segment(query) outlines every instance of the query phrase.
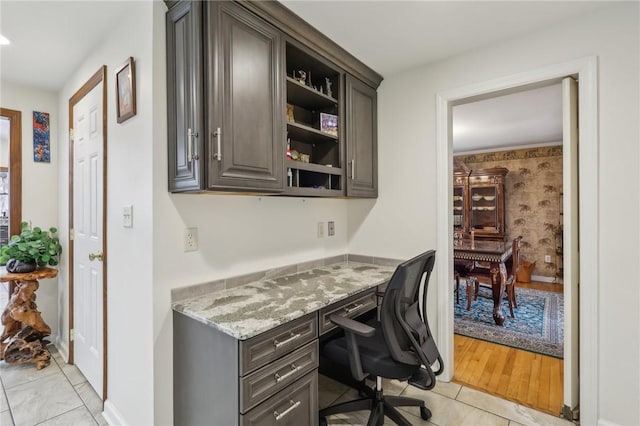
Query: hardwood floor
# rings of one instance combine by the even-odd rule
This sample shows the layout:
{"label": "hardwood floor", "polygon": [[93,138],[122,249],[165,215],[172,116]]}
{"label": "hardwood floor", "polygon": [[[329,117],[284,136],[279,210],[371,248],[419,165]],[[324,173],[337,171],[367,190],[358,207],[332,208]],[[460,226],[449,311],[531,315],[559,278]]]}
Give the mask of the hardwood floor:
{"label": "hardwood floor", "polygon": [[[454,334],[454,376],[453,381],[550,414],[557,415],[561,412],[563,404],[563,360]],[[562,293],[562,285],[545,283],[518,283],[516,287],[537,289]]]}

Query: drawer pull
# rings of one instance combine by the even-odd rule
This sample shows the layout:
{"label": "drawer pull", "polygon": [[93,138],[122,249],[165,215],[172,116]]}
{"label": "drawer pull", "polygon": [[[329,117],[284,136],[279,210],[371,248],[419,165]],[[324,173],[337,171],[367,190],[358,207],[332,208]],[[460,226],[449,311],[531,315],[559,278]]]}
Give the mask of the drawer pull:
{"label": "drawer pull", "polygon": [[303,368],[301,366],[297,366],[293,363],[291,366],[291,371],[283,375],[282,376],[277,373],[274,374],[274,377],[277,383],[278,383],[286,379],[295,374]]}
{"label": "drawer pull", "polygon": [[361,309],[366,305],[363,304],[358,304],[352,307],[345,307],[344,310],[345,314],[347,314],[347,315],[357,311]]}
{"label": "drawer pull", "polygon": [[291,336],[287,339],[281,342],[280,342],[276,339],[274,339],[273,344],[274,345],[276,349],[278,349],[283,346],[288,344],[297,339],[301,337],[300,333],[295,334],[291,331]]}
{"label": "drawer pull", "polygon": [[301,405],[301,401],[294,402],[293,400],[290,400],[290,407],[281,413],[278,413],[278,411],[274,411],[273,415],[274,415],[276,421],[278,421],[285,417],[287,415]]}

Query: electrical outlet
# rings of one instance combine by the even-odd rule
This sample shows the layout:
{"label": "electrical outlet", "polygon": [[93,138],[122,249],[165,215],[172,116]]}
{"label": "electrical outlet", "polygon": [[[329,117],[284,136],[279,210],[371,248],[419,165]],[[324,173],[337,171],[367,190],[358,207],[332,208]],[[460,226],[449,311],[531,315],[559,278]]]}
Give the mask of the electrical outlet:
{"label": "electrical outlet", "polygon": [[545,263],[551,263],[551,255],[545,255],[545,259],[544,257]]}
{"label": "electrical outlet", "polygon": [[184,239],[183,243],[184,247],[184,252],[197,251],[198,249],[198,243],[197,228],[185,228],[184,233]]}
{"label": "electrical outlet", "polygon": [[317,238],[323,238],[324,236],[324,222],[318,222],[317,225]]}
{"label": "electrical outlet", "polygon": [[335,222],[333,221],[329,221],[328,224],[328,235],[329,237],[335,235]]}

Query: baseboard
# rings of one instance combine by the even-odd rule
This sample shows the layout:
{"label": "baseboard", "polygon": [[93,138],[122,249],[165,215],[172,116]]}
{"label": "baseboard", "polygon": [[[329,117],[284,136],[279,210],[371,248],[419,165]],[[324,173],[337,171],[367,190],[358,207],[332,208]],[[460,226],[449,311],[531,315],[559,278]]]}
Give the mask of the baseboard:
{"label": "baseboard", "polygon": [[620,426],[619,424],[609,421],[601,419],[599,419],[597,425],[600,426]]}
{"label": "baseboard", "polygon": [[104,410],[102,414],[107,423],[112,426],[127,426],[127,424],[122,416],[119,411],[111,401],[107,399],[104,403]]}
{"label": "baseboard", "polygon": [[55,339],[54,344],[65,362],[68,362],[69,358],[69,352],[68,347],[65,341],[63,341],[59,336]]}
{"label": "baseboard", "polygon": [[532,275],[531,278],[532,281],[544,282],[551,283],[562,283],[562,280],[559,279],[555,277],[551,277],[543,276]]}

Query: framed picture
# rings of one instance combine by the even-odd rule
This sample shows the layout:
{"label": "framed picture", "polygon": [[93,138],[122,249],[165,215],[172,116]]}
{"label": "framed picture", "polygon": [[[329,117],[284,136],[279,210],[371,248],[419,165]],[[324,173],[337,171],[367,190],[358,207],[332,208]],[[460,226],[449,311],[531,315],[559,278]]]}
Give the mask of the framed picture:
{"label": "framed picture", "polygon": [[135,63],[133,57],[129,57],[127,61],[116,71],[116,102],[117,122],[121,123],[136,115],[136,104]]}
{"label": "framed picture", "polygon": [[320,113],[320,131],[336,137],[338,136],[338,118],[336,115],[324,113]]}
{"label": "framed picture", "polygon": [[42,162],[49,163],[50,161],[50,113],[33,111],[33,146],[34,162]]}

